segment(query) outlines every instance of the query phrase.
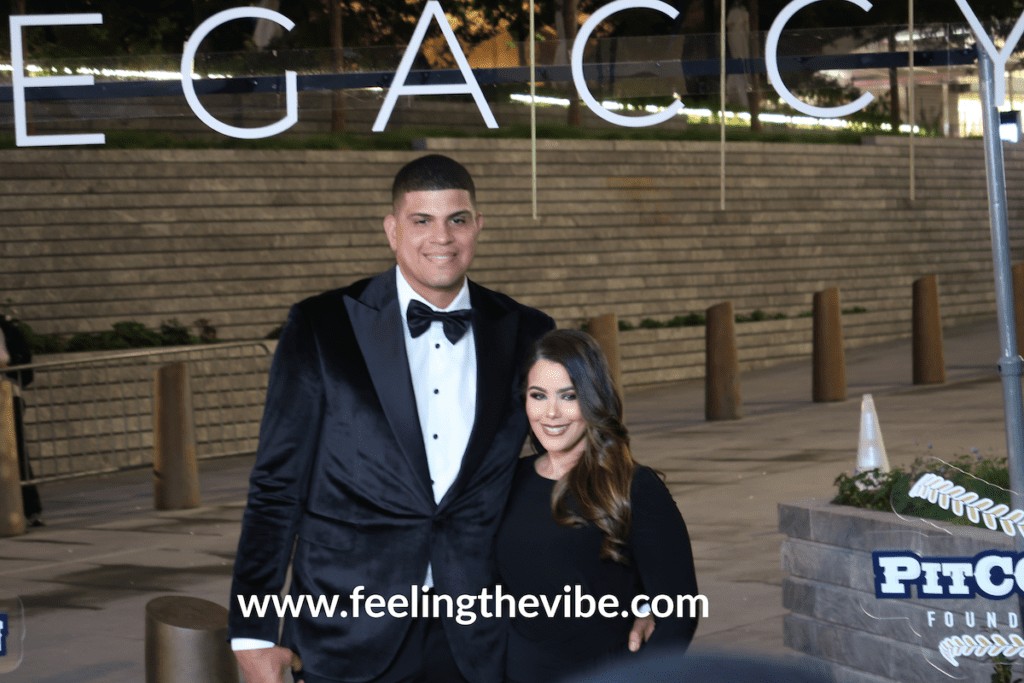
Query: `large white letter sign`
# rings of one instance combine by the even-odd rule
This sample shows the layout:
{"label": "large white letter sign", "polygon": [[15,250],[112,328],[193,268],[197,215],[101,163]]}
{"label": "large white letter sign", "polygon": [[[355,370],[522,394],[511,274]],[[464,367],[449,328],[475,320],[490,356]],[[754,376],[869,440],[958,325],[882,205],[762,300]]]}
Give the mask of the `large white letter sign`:
{"label": "large white letter sign", "polygon": [[[384,102],[372,127],[373,132],[383,131],[390,117],[399,95],[442,94],[472,94],[488,128],[499,128],[458,42],[438,1],[430,0],[427,4],[396,72]],[[405,85],[406,79],[432,18],[436,18],[449,47],[465,80],[465,84],[431,85]]]}
{"label": "large white letter sign", "polygon": [[1006,64],[1024,32],[1024,13],[1017,21],[1013,29],[1005,42],[1003,50],[997,51],[992,41],[985,31],[975,14],[965,0],[955,0],[971,26],[976,38],[993,61],[995,79],[994,103],[996,107],[1003,106],[1005,95],[1005,82]]}
{"label": "large white letter sign", "polygon": [[572,53],[571,66],[573,81],[580,96],[591,110],[600,117],[613,124],[625,127],[644,127],[658,124],[670,119],[683,107],[682,101],[677,100],[670,106],[660,113],[643,116],[626,116],[614,113],[602,106],[591,94],[586,84],[583,71],[583,55],[590,36],[597,26],[609,16],[625,9],[642,8],[657,10],[673,19],[677,17],[678,11],[673,7],[659,0],[615,0],[597,11],[582,26],[575,40]]}
{"label": "large white letter sign", "polygon": [[[778,67],[778,57],[777,52],[779,39],[786,23],[797,11],[821,0],[794,0],[781,11],[774,21],[768,35],[765,49],[767,70],[770,82],[782,99],[795,109],[809,115],[821,118],[835,118],[845,116],[863,108],[873,100],[873,94],[866,93],[852,103],[836,107],[818,107],[807,104],[796,98],[784,85]],[[846,0],[868,12],[873,5],[866,0]]]}
{"label": "large white letter sign", "polygon": [[12,54],[12,78],[14,109],[16,146],[50,146],[80,144],[105,144],[105,134],[46,135],[28,136],[25,93],[25,87],[50,87],[92,85],[94,81],[93,76],[52,76],[32,78],[30,83],[24,74],[24,61],[22,37],[22,26],[46,26],[102,24],[102,15],[98,13],[83,14],[37,15],[11,15],[9,19]]}
{"label": "large white letter sign", "polygon": [[289,31],[294,27],[294,23],[282,14],[268,9],[256,7],[239,7],[219,12],[202,22],[186,43],[181,63],[182,89],[189,106],[200,120],[214,130],[227,136],[245,139],[255,139],[273,136],[293,126],[298,120],[296,72],[286,70],[286,116],[275,123],[255,128],[242,128],[225,124],[209,114],[197,97],[192,80],[192,67],[196,53],[203,39],[213,30],[222,24],[234,19],[245,18],[265,19],[279,24]]}

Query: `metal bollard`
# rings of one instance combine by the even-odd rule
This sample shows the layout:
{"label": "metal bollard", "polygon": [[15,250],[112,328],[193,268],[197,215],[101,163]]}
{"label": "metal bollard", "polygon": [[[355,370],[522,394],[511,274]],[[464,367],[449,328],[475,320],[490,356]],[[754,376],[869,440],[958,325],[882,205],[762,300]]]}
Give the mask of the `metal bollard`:
{"label": "metal bollard", "polygon": [[843,341],[839,292],[838,288],[833,287],[814,294],[813,299],[812,395],[815,402],[839,401],[846,399],[845,355]]}
{"label": "metal bollard", "polygon": [[743,414],[739,380],[738,355],[735,334],[735,320],[731,300],[706,309],[705,361],[705,419],[709,421],[741,418]]}
{"label": "metal bollard", "polygon": [[187,364],[180,362],[166,365],[156,370],[154,378],[154,453],[153,460],[155,509],[163,510],[189,508],[200,505],[192,397]]}
{"label": "metal bollard", "polygon": [[624,393],[622,383],[618,334],[618,322],[616,314],[610,313],[593,318],[588,321],[588,332],[598,343],[607,359],[613,379],[624,403]]}
{"label": "metal bollard", "polygon": [[145,659],[146,683],[238,683],[238,665],[227,640],[228,612],[226,608],[207,600],[184,596],[164,596],[148,601],[145,610]]}
{"label": "metal bollard", "polygon": [[24,515],[14,416],[14,396],[11,382],[0,379],[0,536],[13,536],[25,533],[26,523]]}
{"label": "metal bollard", "polygon": [[945,379],[945,371],[942,332],[936,275],[930,275],[913,282],[912,351],[913,384],[943,383]]}

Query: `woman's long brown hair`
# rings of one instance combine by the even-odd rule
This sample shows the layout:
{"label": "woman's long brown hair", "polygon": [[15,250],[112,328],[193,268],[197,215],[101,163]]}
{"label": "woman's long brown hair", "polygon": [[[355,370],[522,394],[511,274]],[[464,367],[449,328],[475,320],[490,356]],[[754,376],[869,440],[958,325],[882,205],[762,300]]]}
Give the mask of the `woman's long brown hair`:
{"label": "woman's long brown hair", "polygon": [[[631,518],[630,490],[635,464],[630,451],[628,432],[622,420],[622,400],[612,378],[610,368],[600,348],[590,335],[577,330],[553,330],[537,341],[527,362],[524,378],[524,400],[526,400],[529,370],[541,359],[562,365],[566,370],[573,384],[581,412],[586,424],[583,437],[585,445],[582,455],[569,472],[555,484],[551,502],[555,522],[567,526],[580,526],[589,522],[595,524],[605,535],[600,556],[626,564],[627,560],[621,552],[629,534]],[[566,493],[572,493],[579,515],[570,510]]]}

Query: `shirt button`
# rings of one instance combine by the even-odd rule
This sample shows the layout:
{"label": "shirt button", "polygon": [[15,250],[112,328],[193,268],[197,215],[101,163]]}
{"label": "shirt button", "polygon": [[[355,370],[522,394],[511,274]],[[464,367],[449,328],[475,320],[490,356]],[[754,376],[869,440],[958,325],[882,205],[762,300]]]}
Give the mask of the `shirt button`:
{"label": "shirt button", "polygon": [[436,434],[434,434],[433,437],[435,440],[438,439],[438,435]]}
{"label": "shirt button", "polygon": [[440,344],[438,343],[436,343],[435,346],[436,349],[439,349],[440,348]]}
{"label": "shirt button", "polygon": [[433,393],[436,395],[437,394],[439,394],[439,389],[434,389]]}

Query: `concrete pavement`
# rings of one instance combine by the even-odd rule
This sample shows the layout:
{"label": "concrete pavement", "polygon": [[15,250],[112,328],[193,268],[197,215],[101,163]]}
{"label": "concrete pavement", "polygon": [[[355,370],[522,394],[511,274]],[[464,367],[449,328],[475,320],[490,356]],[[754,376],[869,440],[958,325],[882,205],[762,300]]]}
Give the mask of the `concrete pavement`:
{"label": "concrete pavement", "polygon": [[[709,598],[710,615],[699,628],[694,647],[784,654],[776,503],[832,495],[835,476],[855,466],[861,393],[873,393],[891,464],[907,464],[918,456],[951,457],[977,447],[983,454],[1006,454],[1001,387],[995,367],[999,352],[994,320],[945,330],[946,384],[921,387],[911,385],[910,339],[847,352],[848,401],[828,404],[812,404],[810,360],[742,375],[745,417],[737,421],[706,423],[703,418],[704,383],[699,381],[630,390],[625,402],[637,460],[663,470],[690,529],[701,592]],[[0,600],[19,595],[25,606],[27,629],[22,666],[0,679],[38,683],[131,683],[144,680],[144,605],[154,597],[171,594],[196,596],[226,605],[251,457],[202,462],[201,471],[203,507],[185,511],[157,512],[152,509],[152,474],[148,469],[41,486],[47,525],[16,538],[0,539]]]}

